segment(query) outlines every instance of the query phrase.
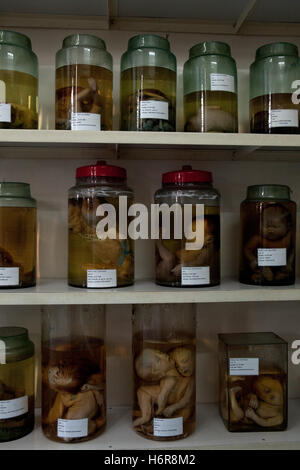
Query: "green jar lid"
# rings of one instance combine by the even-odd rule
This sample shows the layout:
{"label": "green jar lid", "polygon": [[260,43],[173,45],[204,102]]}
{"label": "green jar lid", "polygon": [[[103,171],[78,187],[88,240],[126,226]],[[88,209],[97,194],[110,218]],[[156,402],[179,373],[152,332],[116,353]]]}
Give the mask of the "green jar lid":
{"label": "green jar lid", "polygon": [[74,35],[67,36],[63,41],[63,48],[73,47],[74,46],[93,47],[104,50],[106,50],[106,45],[104,41],[100,38],[96,36],[87,34],[72,34]]}
{"label": "green jar lid", "polygon": [[17,32],[6,30],[0,30],[0,45],[3,44],[8,44],[25,48],[32,50],[32,47],[30,38],[23,34]]}
{"label": "green jar lid", "polygon": [[27,329],[20,327],[0,327],[0,364],[4,364],[7,362],[22,360],[32,356],[34,353],[34,345],[29,338],[28,331]]}
{"label": "green jar lid", "polygon": [[263,201],[267,199],[280,200],[290,200],[290,187],[283,185],[277,185],[267,184],[265,185],[255,185],[247,187],[247,199],[252,200],[259,200]]}
{"label": "green jar lid", "polygon": [[210,55],[215,54],[224,55],[230,57],[231,57],[231,49],[229,45],[223,42],[215,41],[204,41],[193,46],[189,51],[189,58],[204,55]]}
{"label": "green jar lid", "polygon": [[256,60],[272,56],[298,56],[298,49],[296,45],[290,43],[284,42],[280,42],[276,43],[273,43],[264,45],[260,47],[256,50]]}
{"label": "green jar lid", "polygon": [[0,182],[0,207],[6,206],[25,207],[36,207],[36,201],[31,197],[30,184],[26,183],[18,182]]}
{"label": "green jar lid", "polygon": [[144,34],[142,35],[138,35],[131,38],[128,42],[128,49],[150,48],[154,48],[163,49],[169,51],[170,49],[170,44],[168,40],[167,39],[157,35],[149,34]]}

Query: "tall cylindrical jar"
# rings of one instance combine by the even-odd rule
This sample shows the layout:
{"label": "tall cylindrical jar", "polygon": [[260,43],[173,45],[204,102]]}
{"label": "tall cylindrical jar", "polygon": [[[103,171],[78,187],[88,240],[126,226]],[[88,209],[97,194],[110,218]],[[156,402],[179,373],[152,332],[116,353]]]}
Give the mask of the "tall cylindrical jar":
{"label": "tall cylindrical jar", "polygon": [[4,182],[0,184],[0,288],[30,287],[36,285],[36,202],[31,196],[30,185],[26,183]]}
{"label": "tall cylindrical jar", "polygon": [[75,443],[89,440],[99,435],[104,431],[106,422],[106,366],[105,343],[105,311],[103,306],[73,305],[75,306],[51,306],[43,308],[42,321],[42,428],[45,436],[54,441],[69,443]]}
{"label": "tall cylindrical jar", "polygon": [[122,56],[121,60],[120,119],[120,130],[133,131],[176,131],[176,57],[171,53],[169,41],[162,37],[150,34],[143,34],[131,38],[128,43],[128,49]]}
{"label": "tall cylindrical jar", "polygon": [[291,200],[289,187],[282,185],[256,185],[248,187],[246,200],[241,203],[240,256],[240,282],[248,284],[265,285],[287,285],[294,284],[295,280],[296,234],[296,203]]}
{"label": "tall cylindrical jar", "polygon": [[164,209],[160,210],[159,227],[159,238],[156,242],[156,283],[167,286],[180,287],[206,287],[220,284],[220,194],[212,185],[213,180],[210,172],[195,170],[186,165],[181,170],[165,173],[162,178],[162,188],[155,193],[155,203],[161,205],[165,203],[170,211],[170,215]]}
{"label": "tall cylindrical jar", "polygon": [[37,129],[38,125],[38,62],[37,57],[32,50],[31,42],[30,38],[20,33],[4,30],[0,30],[0,129]]}
{"label": "tall cylindrical jar", "polygon": [[293,95],[296,90],[294,81],[299,80],[300,63],[298,57],[298,49],[296,45],[281,42],[264,45],[257,49],[255,61],[250,68],[250,124],[251,132],[255,133],[296,134],[300,133],[300,105]]}
{"label": "tall cylindrical jar", "polygon": [[28,434],[34,429],[34,406],[35,384],[34,361],[34,344],[29,340],[28,332],[25,328],[17,327],[1,327],[0,330],[0,442],[15,440]]}
{"label": "tall cylindrical jar", "polygon": [[86,34],[73,34],[64,39],[62,48],[56,53],[56,129],[69,130],[112,130],[112,56],[106,49],[105,41],[95,36]]}
{"label": "tall cylindrical jar", "polygon": [[195,428],[195,373],[196,351],[196,338],[194,306],[189,304],[167,304],[155,305],[135,305],[133,313],[133,353],[134,387],[133,424],[136,433],[147,438],[160,441],[171,441],[183,438],[191,434]]}
{"label": "tall cylindrical jar", "polygon": [[[76,287],[99,288],[119,287],[129,285],[134,282],[134,243],[132,239],[128,238],[127,231],[128,222],[127,209],[133,202],[133,192],[127,185],[127,175],[125,169],[111,165],[107,165],[105,161],[100,161],[96,164],[78,168],[76,174],[76,185],[69,190],[69,284]],[[107,227],[106,210],[110,215],[110,221]]]}
{"label": "tall cylindrical jar", "polygon": [[237,72],[235,60],[231,56],[230,46],[226,43],[215,41],[205,41],[192,47],[189,52],[189,59],[184,65],[184,70],[183,74],[184,82],[184,130],[188,132],[238,132],[237,91]]}

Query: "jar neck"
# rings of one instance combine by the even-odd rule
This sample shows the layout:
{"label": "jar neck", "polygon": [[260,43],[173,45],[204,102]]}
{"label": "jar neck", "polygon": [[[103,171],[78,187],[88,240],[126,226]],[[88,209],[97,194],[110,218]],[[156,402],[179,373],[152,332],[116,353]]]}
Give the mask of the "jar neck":
{"label": "jar neck", "polygon": [[122,186],[126,187],[126,180],[122,178],[108,177],[98,177],[92,176],[90,177],[86,177],[76,178],[76,183],[78,186],[95,185],[106,185],[119,187]]}
{"label": "jar neck", "polygon": [[163,183],[162,186],[163,188],[168,189],[174,188],[178,189],[180,188],[184,189],[203,188],[213,188],[212,183],[206,182],[173,182],[171,183]]}

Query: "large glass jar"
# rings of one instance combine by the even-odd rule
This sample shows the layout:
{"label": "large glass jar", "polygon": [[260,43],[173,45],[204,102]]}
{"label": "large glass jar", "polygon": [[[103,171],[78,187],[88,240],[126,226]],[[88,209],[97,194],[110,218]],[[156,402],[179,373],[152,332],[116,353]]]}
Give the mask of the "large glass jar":
{"label": "large glass jar", "polygon": [[189,304],[167,304],[155,305],[134,305],[133,322],[133,353],[134,387],[133,424],[136,433],[147,438],[160,441],[171,441],[183,438],[194,432],[196,419],[195,412],[195,374],[196,352],[196,339],[194,306]]}
{"label": "large glass jar", "polygon": [[132,37],[128,43],[128,50],[123,54],[121,59],[120,118],[120,129],[128,131],[176,131],[176,57],[171,53],[169,41],[162,37],[150,34],[144,34]]}
{"label": "large glass jar", "polygon": [[36,285],[36,201],[31,196],[30,185],[25,183],[8,182],[4,182],[0,184],[0,288],[30,287]]}
{"label": "large glass jar", "polygon": [[231,56],[230,46],[226,43],[215,41],[206,41],[193,46],[190,50],[189,55],[189,59],[184,65],[184,70],[183,74],[184,82],[184,130],[188,132],[238,132],[237,91],[237,72],[235,60]]}
{"label": "large glass jar", "polygon": [[34,397],[35,391],[34,368],[34,345],[30,340],[28,336],[28,332],[25,328],[17,327],[1,327],[0,330],[0,442],[8,441],[20,438],[26,435],[32,431],[34,426]]}
{"label": "large glass jar", "polygon": [[103,306],[73,305],[75,306],[51,306],[43,308],[42,321],[42,428],[45,436],[54,441],[69,443],[75,443],[89,440],[99,435],[104,431],[106,423],[106,366],[105,343],[105,311]]}
{"label": "large glass jar", "polygon": [[56,129],[85,130],[112,130],[112,56],[108,52],[104,41],[98,37],[86,34],[73,34],[64,39],[62,48],[56,53]]}
{"label": "large glass jar", "polygon": [[32,50],[31,41],[26,35],[12,31],[0,30],[0,129],[37,129],[38,125],[38,62],[37,57]]}
{"label": "large glass jar", "polygon": [[[126,180],[127,176],[125,169],[100,161],[95,165],[86,166],[77,169],[76,178],[76,185],[69,192],[69,284],[76,287],[98,288],[115,287],[130,285],[134,283],[134,242],[127,234],[128,221],[127,216],[127,210],[125,206],[125,218],[121,217],[124,223],[121,227],[119,223],[120,204],[131,205],[133,201],[133,191],[127,187]],[[101,222],[106,218],[105,209],[106,204],[112,205],[110,213],[115,213],[110,226],[100,229]]]}
{"label": "large glass jar", "polygon": [[263,285],[287,285],[294,284],[295,278],[296,234],[296,203],[290,200],[290,187],[282,185],[256,185],[248,187],[246,200],[241,203],[240,252],[240,282],[248,284]]}
{"label": "large glass jar", "polygon": [[[155,204],[166,204],[169,208],[176,203],[175,211],[170,213],[170,233],[165,229],[168,219],[164,219],[164,211],[161,212],[160,219],[159,238],[156,242],[156,283],[167,286],[184,287],[193,286],[206,287],[220,284],[220,196],[218,192],[212,185],[212,173],[204,171],[193,170],[191,166],[183,166],[182,170],[165,173],[162,178],[162,188],[155,193]],[[181,229],[181,233],[176,234],[176,230]]]}
{"label": "large glass jar", "polygon": [[293,82],[299,79],[299,68],[298,50],[297,46],[289,43],[271,43],[263,46],[257,49],[255,62],[250,66],[250,124],[251,132],[256,133],[297,134],[300,132],[300,104],[292,101],[292,94],[296,91],[292,87]]}

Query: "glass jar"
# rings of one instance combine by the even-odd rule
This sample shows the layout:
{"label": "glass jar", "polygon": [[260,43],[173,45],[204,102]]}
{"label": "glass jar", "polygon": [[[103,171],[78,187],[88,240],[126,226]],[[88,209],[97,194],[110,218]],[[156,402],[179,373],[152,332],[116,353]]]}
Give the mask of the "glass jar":
{"label": "glass jar", "polygon": [[38,62],[37,57],[32,50],[31,42],[30,38],[20,33],[4,30],[0,30],[0,129],[38,129]]}
{"label": "glass jar", "polygon": [[74,34],[64,38],[62,48],[56,53],[56,129],[67,130],[112,130],[112,57],[106,49],[105,42],[98,37],[86,34]]}
{"label": "glass jar", "polygon": [[103,306],[70,305],[66,306],[51,306],[43,308],[42,319],[42,429],[46,437],[57,442],[74,443],[90,440],[98,436],[104,431],[106,423],[106,365],[105,342],[105,311]]}
{"label": "glass jar", "polygon": [[128,50],[123,54],[121,59],[120,98],[120,129],[128,131],[176,131],[176,57],[171,53],[169,41],[162,37],[150,34],[143,34],[131,38],[128,43]]}
{"label": "glass jar", "polygon": [[195,383],[196,338],[194,306],[189,304],[166,304],[156,305],[134,305],[133,322],[133,353],[134,387],[133,425],[136,432],[143,437],[159,441],[174,441],[188,436],[194,431],[196,422]]}
{"label": "glass jar", "polygon": [[25,183],[7,182],[0,182],[0,288],[30,287],[36,285],[36,201],[31,196],[30,185]]}
{"label": "glass jar", "polygon": [[284,431],[287,426],[287,412],[288,382],[287,377],[288,343],[270,331],[261,333],[247,333],[219,334],[219,406],[220,414],[228,430],[232,432],[255,431]]}
{"label": "glass jar", "polygon": [[34,429],[34,392],[35,388],[34,371],[34,345],[30,340],[28,336],[28,332],[25,328],[15,327],[1,327],[0,330],[0,442],[15,440],[28,434]]}
{"label": "glass jar", "polygon": [[[76,287],[101,288],[125,286],[133,284],[134,280],[134,241],[128,237],[127,232],[128,221],[127,216],[127,208],[125,207],[125,219],[121,217],[124,223],[121,227],[119,223],[120,201],[130,206],[133,201],[133,191],[126,184],[127,173],[125,169],[111,165],[107,165],[105,161],[100,161],[95,165],[85,166],[77,169],[76,178],[76,185],[69,190],[69,284]],[[104,219],[105,205],[111,205],[110,209],[114,214],[105,238],[100,226]],[[102,216],[100,213],[103,207]]]}
{"label": "glass jar", "polygon": [[237,72],[235,60],[231,56],[230,46],[226,43],[215,41],[205,41],[192,47],[189,52],[189,59],[184,65],[184,70],[183,74],[184,82],[184,130],[188,132],[238,132],[237,91]]}
{"label": "glass jar", "polygon": [[263,46],[257,49],[255,62],[250,66],[250,127],[252,133],[298,134],[300,131],[299,118],[300,120],[300,104],[293,103],[292,95],[295,90],[292,87],[293,82],[299,79],[299,68],[298,49],[295,45],[288,43],[271,43]]}
{"label": "glass jar", "polygon": [[165,173],[162,178],[162,188],[155,193],[155,204],[167,204],[170,209],[173,203],[177,205],[174,212],[170,210],[170,233],[166,228],[169,220],[163,217],[165,212],[161,212],[159,224],[159,238],[156,242],[156,283],[161,285],[177,287],[200,286],[206,287],[220,284],[220,194],[212,185],[212,173],[204,171],[193,170],[191,166],[185,165],[182,170]]}
{"label": "glass jar", "polygon": [[246,200],[241,203],[240,256],[240,282],[247,284],[264,285],[289,285],[295,283],[296,230],[296,203],[290,200],[290,187],[281,185],[257,185],[248,187]]}

